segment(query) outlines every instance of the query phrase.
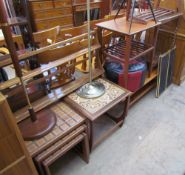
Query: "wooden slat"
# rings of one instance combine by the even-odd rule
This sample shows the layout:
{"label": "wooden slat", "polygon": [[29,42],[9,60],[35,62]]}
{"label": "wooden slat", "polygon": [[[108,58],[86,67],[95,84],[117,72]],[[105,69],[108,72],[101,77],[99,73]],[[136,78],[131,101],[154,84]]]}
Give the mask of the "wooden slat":
{"label": "wooden slat", "polygon": [[[82,50],[77,52],[70,55],[57,60],[50,63],[45,66],[43,66],[40,68],[34,69],[34,70],[29,72],[23,76],[23,80],[28,80],[36,76],[37,75],[38,75],[53,68],[61,65],[67,62],[74,60],[74,59],[79,57],[83,55],[88,52],[88,48],[86,48]],[[91,47],[91,51],[92,51],[96,50],[100,48],[100,46],[101,45],[97,44]]]}
{"label": "wooden slat", "polygon": [[[104,51],[105,55],[110,56],[119,61],[124,61],[125,56],[126,52],[126,46],[125,42],[121,42],[108,48]],[[149,46],[142,43],[136,41],[132,41],[132,46],[131,55],[129,61],[134,60],[140,57],[145,55],[153,50],[154,48],[153,46]]]}
{"label": "wooden slat", "polygon": [[6,167],[0,171],[0,174],[3,174],[4,173],[18,164],[26,159],[26,158],[27,157],[23,156],[21,157],[12,163],[10,164]]}
{"label": "wooden slat", "polygon": [[[19,61],[26,59],[29,57],[33,56],[46,51],[50,49],[53,49],[57,47],[62,45],[66,45],[68,43],[75,42],[73,41],[84,39],[82,38],[87,38],[87,35],[89,34],[85,33],[84,34],[71,38],[70,38],[66,40],[51,44],[51,45],[44,47],[41,48],[33,51],[27,51],[23,54],[19,55]],[[10,64],[12,64],[11,58],[7,58],[3,60],[0,63],[0,67],[2,67],[6,66]],[[91,34],[95,34],[95,31],[92,31]],[[0,58],[1,60],[1,56]]]}

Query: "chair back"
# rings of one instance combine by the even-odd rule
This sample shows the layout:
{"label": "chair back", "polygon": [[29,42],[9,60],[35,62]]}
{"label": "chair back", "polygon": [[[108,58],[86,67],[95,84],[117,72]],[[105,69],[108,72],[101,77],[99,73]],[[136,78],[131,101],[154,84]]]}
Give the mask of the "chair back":
{"label": "chair back", "polygon": [[87,26],[86,24],[78,27],[74,27],[65,29],[61,29],[57,37],[57,40],[60,41],[75,37],[81,35],[85,33],[87,33]]}
{"label": "chair back", "polygon": [[78,51],[82,48],[79,43],[78,41],[76,42],[74,42],[69,45],[61,46],[63,47],[51,49],[42,53],[38,54],[38,62],[41,64],[48,64],[50,62],[55,61],[59,59],[63,58]]}
{"label": "chair back", "polygon": [[39,48],[47,46],[52,44],[56,42],[57,36],[60,29],[59,25],[58,27],[57,25],[56,27],[41,31],[33,33],[34,40],[36,44]]}

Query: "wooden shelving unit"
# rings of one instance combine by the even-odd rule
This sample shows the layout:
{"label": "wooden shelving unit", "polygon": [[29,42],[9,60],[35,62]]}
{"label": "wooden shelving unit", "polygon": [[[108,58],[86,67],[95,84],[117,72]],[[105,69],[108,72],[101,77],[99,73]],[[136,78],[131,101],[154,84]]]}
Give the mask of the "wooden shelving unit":
{"label": "wooden shelving unit", "polygon": [[[124,72],[125,88],[127,88],[128,82],[128,70],[130,61],[138,59],[143,57],[147,55],[148,71],[148,75],[145,81],[144,86],[135,92],[134,92],[132,96],[130,105],[132,105],[144,95],[156,86],[157,71],[154,65],[156,58],[156,46],[159,27],[163,24],[178,18],[183,14],[170,10],[158,9],[153,12],[160,18],[159,22],[155,23],[151,14],[151,12],[147,11],[135,17],[134,16],[135,21],[130,28],[130,22],[128,21],[129,17],[128,16],[121,18],[104,22],[97,24],[99,40],[102,46],[102,51],[101,49],[102,56],[102,60],[105,60],[104,56],[106,56],[110,59],[116,60],[124,64]],[[103,44],[103,38],[102,34],[103,30],[107,30],[113,32],[115,32],[124,38],[116,44],[108,47],[109,48],[104,49]],[[150,44],[144,43],[139,41],[135,41],[134,39],[136,35],[142,32],[147,32],[151,29],[153,30],[153,35],[150,40]],[[140,23],[142,19],[144,22]]]}

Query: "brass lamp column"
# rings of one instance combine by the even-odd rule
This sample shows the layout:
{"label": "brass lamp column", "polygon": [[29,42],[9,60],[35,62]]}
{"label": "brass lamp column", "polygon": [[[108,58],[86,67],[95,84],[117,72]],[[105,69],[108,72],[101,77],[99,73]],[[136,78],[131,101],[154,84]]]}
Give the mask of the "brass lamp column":
{"label": "brass lamp column", "polygon": [[89,66],[89,83],[88,83],[80,88],[77,92],[78,95],[83,98],[96,98],[102,96],[105,92],[105,88],[103,84],[97,81],[92,81],[92,62],[91,45],[91,34],[90,17],[90,0],[87,0],[87,13],[88,29],[88,50]]}

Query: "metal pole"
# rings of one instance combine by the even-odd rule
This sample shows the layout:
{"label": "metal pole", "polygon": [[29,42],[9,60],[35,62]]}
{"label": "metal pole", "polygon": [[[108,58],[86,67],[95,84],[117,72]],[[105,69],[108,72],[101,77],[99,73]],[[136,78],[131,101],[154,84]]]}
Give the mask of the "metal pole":
{"label": "metal pole", "polygon": [[90,0],[87,0],[87,15],[88,31],[88,50],[89,66],[89,83],[88,83],[80,88],[80,89],[77,90],[77,93],[80,97],[85,98],[95,98],[99,97],[105,93],[105,86],[100,82],[96,81],[92,81],[92,63],[91,46],[91,34],[90,17]]}
{"label": "metal pole", "polygon": [[89,82],[91,85],[92,81],[92,62],[91,47],[91,32],[90,19],[91,21],[90,16],[90,0],[87,0],[87,15],[88,29],[88,51],[89,65]]}
{"label": "metal pole", "polygon": [[134,13],[136,0],[132,0],[132,6],[131,17],[129,29],[129,34],[131,31],[133,21],[133,17]]}
{"label": "metal pole", "polygon": [[123,6],[125,2],[125,0],[122,0],[121,6],[119,8],[114,19],[115,20],[119,14],[121,9]]}

